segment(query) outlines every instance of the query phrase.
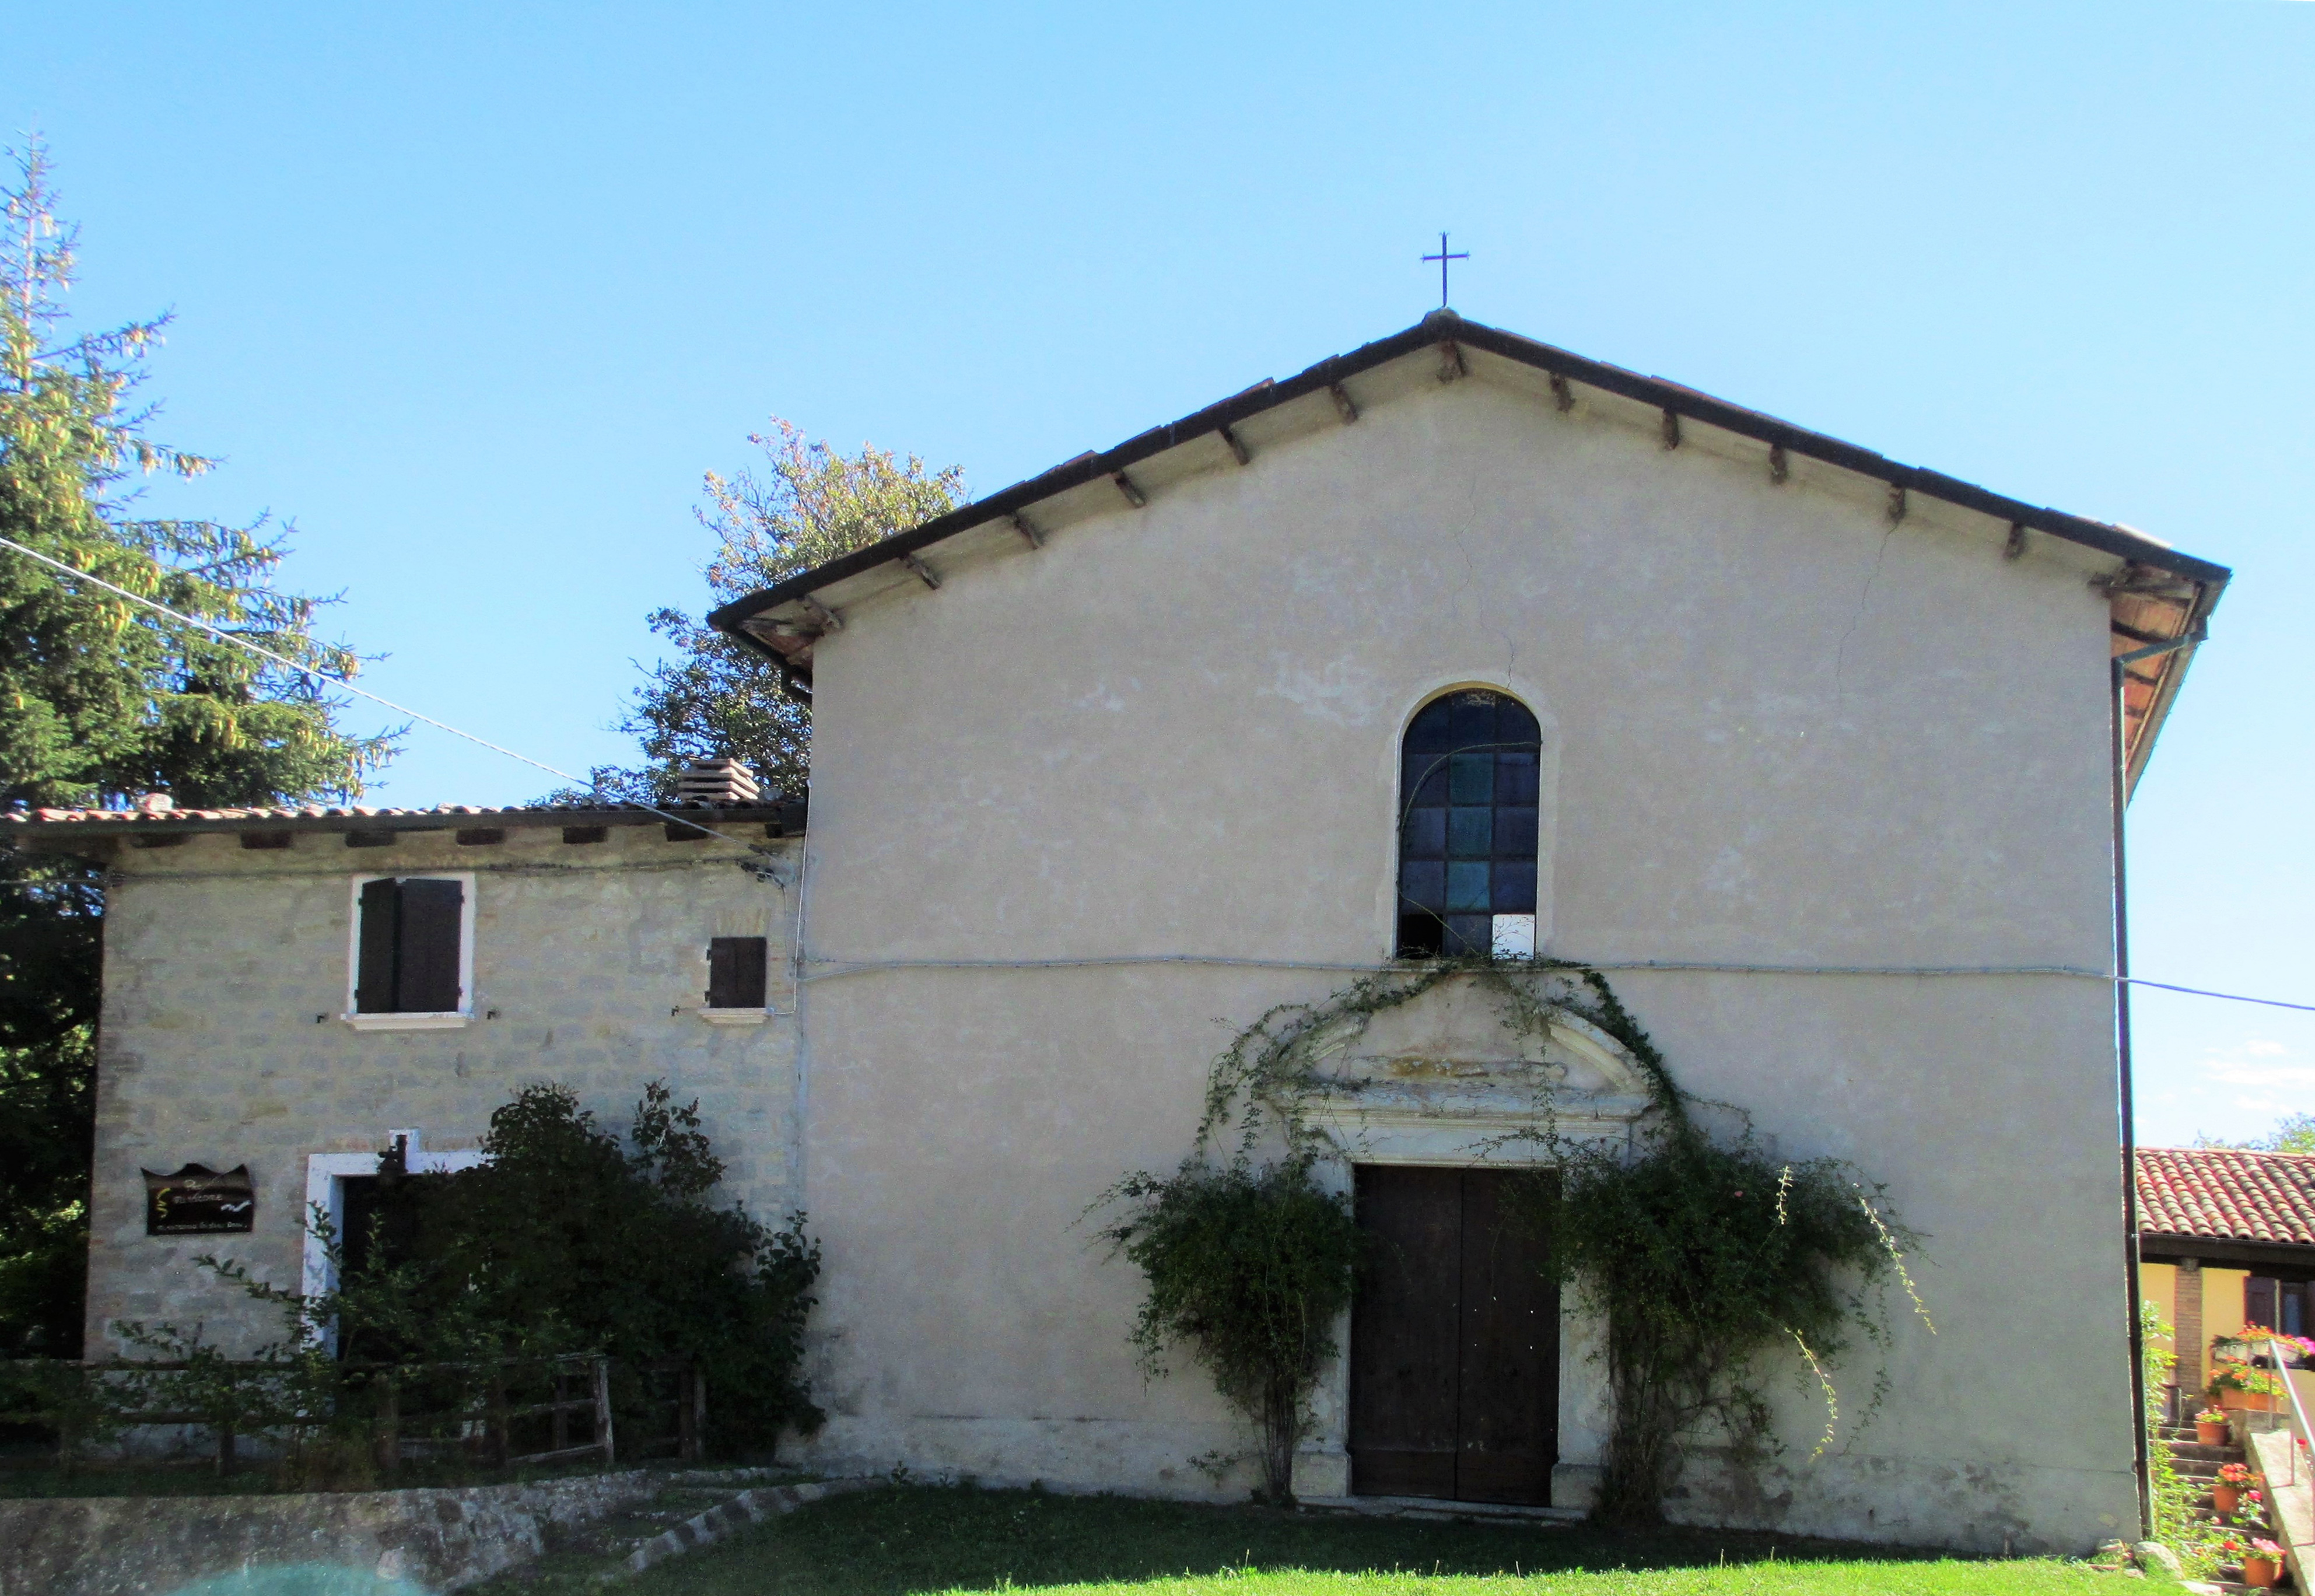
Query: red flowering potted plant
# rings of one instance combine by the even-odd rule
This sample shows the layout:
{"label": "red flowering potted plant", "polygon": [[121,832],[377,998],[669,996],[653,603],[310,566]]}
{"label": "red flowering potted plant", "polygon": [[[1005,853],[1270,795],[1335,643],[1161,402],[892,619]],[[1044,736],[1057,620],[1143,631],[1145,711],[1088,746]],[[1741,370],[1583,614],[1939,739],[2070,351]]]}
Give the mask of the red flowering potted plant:
{"label": "red flowering potted plant", "polygon": [[2241,1494],[2251,1480],[2251,1472],[2243,1463],[2227,1463],[2220,1468],[2213,1490],[2214,1511],[2222,1517],[2230,1517],[2237,1512]]}
{"label": "red flowering potted plant", "polygon": [[2222,1446],[2228,1443],[2229,1423],[2225,1412],[2222,1408],[2211,1407],[2198,1412],[2195,1416],[2195,1439],[2198,1444],[2209,1446]]}
{"label": "red flowering potted plant", "polygon": [[2207,1388],[2209,1396],[2222,1406],[2257,1412],[2273,1411],[2284,1389],[2278,1376],[2240,1361],[2222,1361],[2214,1362]]}
{"label": "red flowering potted plant", "polygon": [[2271,1539],[2253,1538],[2242,1556],[2243,1583],[2254,1587],[2271,1587],[2278,1582],[2283,1564],[2283,1552],[2278,1544]]}

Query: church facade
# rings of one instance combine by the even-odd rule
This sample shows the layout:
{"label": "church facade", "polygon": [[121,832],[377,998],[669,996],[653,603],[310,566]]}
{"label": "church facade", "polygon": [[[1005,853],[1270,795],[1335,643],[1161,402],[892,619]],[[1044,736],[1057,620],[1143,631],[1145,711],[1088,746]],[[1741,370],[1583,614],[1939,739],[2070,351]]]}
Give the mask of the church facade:
{"label": "church facade", "polygon": [[[2115,656],[2198,636],[2228,573],[2124,529],[2030,507],[1699,395],[1447,315],[1090,457],[717,612],[715,624],[760,647],[814,705],[813,822],[803,889],[804,1195],[829,1244],[815,1383],[833,1417],[808,1457],[1141,1491],[1203,1492],[1195,1460],[1243,1450],[1241,1431],[1193,1367],[1145,1382],[1125,1338],[1140,1282],[1091,1244],[1084,1206],[1128,1169],[1170,1170],[1189,1148],[1211,1060],[1242,1025],[1410,953],[1532,951],[1598,964],[1693,1095],[1738,1106],[1785,1155],[1849,1159],[1928,1237],[1916,1272],[1937,1326],[1898,1326],[1888,1395],[1870,1425],[1804,1462],[1823,1414],[1811,1381],[1780,1387],[1787,1457],[1743,1471],[1700,1460],[1673,1512],[1695,1521],[1976,1547],[2086,1547],[2136,1521],[2114,1006]],[[1380,1227],[1470,1255],[1522,1069],[1558,1070],[1598,1135],[1636,1113],[1629,1063],[1608,1038],[1559,1031],[1541,1057],[1507,1057],[1503,1026],[1470,997],[1442,993],[1351,1042],[1344,1068],[1395,1082],[1387,1101],[1343,1118],[1334,1175]],[[1362,1336],[1454,1364],[1444,1278],[1379,1317],[1353,1307],[1295,1473],[1299,1493],[1502,1497],[1479,1459],[1409,1457],[1408,1418],[1362,1405]],[[1553,1390],[1521,1444],[1548,1459],[1521,1499],[1582,1507],[1607,1425],[1596,1326],[1572,1299],[1536,1352]],[[2191,640],[2127,665],[2119,740],[2134,779],[2191,654]],[[1447,1391],[1424,1444],[1454,1454],[1457,1394]],[[2063,1348],[2066,1379],[2023,1350]]]}
{"label": "church facade", "polygon": [[[92,1324],[194,1291],[182,1248],[143,1233],[141,1169],[248,1165],[282,1270],[306,1255],[297,1215],[320,1157],[364,1157],[422,1123],[426,1149],[471,1149],[508,1084],[563,1077],[615,1122],[644,1077],[696,1095],[753,1210],[805,1210],[826,1250],[809,1372],[829,1423],[797,1449],[810,1464],[1186,1496],[1239,1495],[1256,1478],[1243,1427],[1190,1363],[1148,1380],[1128,1341],[1140,1281],[1099,1246],[1087,1206],[1129,1170],[1171,1170],[1190,1148],[1214,1056],[1261,1015],[1442,953],[1572,959],[1601,969],[1689,1093],[1739,1110],[1779,1156],[1849,1159],[1928,1240],[1910,1265],[1936,1324],[1898,1323],[1879,1411],[1810,1459],[1824,1414],[1812,1381],[1774,1387],[1789,1453],[1742,1468],[1705,1450],[1670,1510],[1687,1521],[1982,1548],[2083,1550],[2137,1520],[2113,969],[2116,794],[2142,770],[2229,573],[2124,528],[2046,510],[1448,315],[1032,480],[716,612],[814,706],[811,817],[735,810],[705,842],[629,814],[591,873],[565,869],[597,816],[467,820],[504,836],[470,847],[443,820],[412,820],[389,869],[341,850],[377,820],[316,817],[279,858],[221,836],[170,856],[115,844]],[[1610,1143],[1632,1135],[1646,1096],[1625,1045],[1576,1020],[1513,1038],[1477,982],[1454,981],[1338,1039],[1328,1065],[1360,1089],[1325,1109],[1330,1179],[1414,1266],[1362,1281],[1294,1467],[1303,1497],[1406,1496],[1571,1512],[1586,1504],[1609,1423],[1597,1322],[1497,1257],[1501,1175],[1534,1161],[1539,1080],[1564,1131]],[[448,880],[467,870],[468,974],[419,949],[408,980],[448,981],[463,1019],[365,1029],[364,914],[449,918],[448,890],[365,884]],[[246,951],[197,968],[191,926],[293,924],[311,959]],[[734,968],[757,970],[756,1021],[702,1010]],[[732,826],[778,829],[776,872],[748,871]],[[54,815],[20,822],[56,847],[111,821]],[[201,998],[244,981],[273,995],[222,1018]]]}

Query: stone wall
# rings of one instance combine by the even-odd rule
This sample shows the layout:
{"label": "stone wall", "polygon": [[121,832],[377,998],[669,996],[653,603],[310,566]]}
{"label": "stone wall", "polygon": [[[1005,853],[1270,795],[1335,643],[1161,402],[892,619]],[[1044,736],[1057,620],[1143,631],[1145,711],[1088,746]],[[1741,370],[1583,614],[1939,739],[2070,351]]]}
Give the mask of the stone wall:
{"label": "stone wall", "polygon": [[0,1596],[148,1596],[245,1568],[304,1565],[353,1569],[441,1592],[462,1589],[541,1555],[545,1526],[576,1524],[648,1501],[667,1481],[662,1474],[632,1472],[501,1486],[276,1496],[72,1498],[0,1502]]}
{"label": "stone wall", "polygon": [[[355,849],[333,832],[298,833],[288,850],[245,850],[233,834],[195,835],[175,848],[121,851],[109,891],[89,1306],[91,1356],[118,1349],[115,1319],[174,1319],[244,1346],[279,1334],[278,1323],[192,1264],[205,1251],[247,1261],[278,1284],[300,1277],[309,1155],[380,1150],[391,1130],[417,1130],[428,1153],[476,1148],[493,1110],[526,1083],[554,1080],[572,1088],[608,1127],[624,1131],[646,1081],[663,1077],[682,1101],[698,1098],[705,1131],[730,1168],[719,1195],[775,1221],[795,1205],[797,1046],[788,947],[800,841],[770,842],[780,881],[761,880],[740,867],[741,848],[719,839],[670,841],[656,825],[611,828],[603,843],[565,845],[558,827],[509,829],[499,845],[459,847],[449,831],[404,834],[393,847]],[[356,1032],[346,1022],[355,876],[470,871],[475,876],[472,1019],[452,1029]],[[141,1168],[170,1173],[187,1162],[252,1171],[258,1208],[251,1235],[153,1237],[146,1235]],[[715,935],[767,935],[771,946],[767,1016],[758,1024],[718,1024],[703,1017],[708,941]]]}

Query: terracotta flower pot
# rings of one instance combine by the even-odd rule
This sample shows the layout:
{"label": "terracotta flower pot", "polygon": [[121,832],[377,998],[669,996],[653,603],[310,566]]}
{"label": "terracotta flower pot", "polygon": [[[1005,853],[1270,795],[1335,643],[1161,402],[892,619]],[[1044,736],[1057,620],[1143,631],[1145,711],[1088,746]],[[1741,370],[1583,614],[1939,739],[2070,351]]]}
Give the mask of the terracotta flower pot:
{"label": "terracotta flower pot", "polygon": [[2229,1424],[2224,1421],[2204,1423],[2198,1421],[2195,1427],[2197,1444],[2211,1446],[2222,1446],[2227,1444],[2229,1434]]}
{"label": "terracotta flower pot", "polygon": [[2270,1587],[2276,1583],[2280,1572],[2279,1563],[2276,1559],[2252,1555],[2245,1557],[2243,1563],[2243,1583],[2254,1587]]}
{"label": "terracotta flower pot", "polygon": [[2213,1487],[2213,1510],[2222,1516],[2231,1516],[2238,1511],[2241,1486],[2218,1482]]}

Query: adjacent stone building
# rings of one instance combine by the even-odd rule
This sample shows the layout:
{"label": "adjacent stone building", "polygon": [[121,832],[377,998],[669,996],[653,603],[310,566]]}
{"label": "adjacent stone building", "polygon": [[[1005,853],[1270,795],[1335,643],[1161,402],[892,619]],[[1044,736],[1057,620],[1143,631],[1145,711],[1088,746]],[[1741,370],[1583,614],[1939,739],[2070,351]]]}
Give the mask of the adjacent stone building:
{"label": "adjacent stone building", "polygon": [[[244,1259],[272,1281],[326,1283],[326,1255],[306,1219],[316,1203],[338,1223],[397,1139],[414,1169],[447,1169],[475,1159],[492,1112],[528,1082],[562,1083],[616,1130],[653,1078],[693,1100],[729,1172],[722,1193],[776,1221],[796,1204],[797,1044],[790,943],[803,806],[777,802],[683,809],[684,825],[640,809],[511,809],[47,811],[9,819],[40,845],[105,859],[108,875],[87,1342],[92,1357],[120,1350],[117,1319],[198,1321],[227,1344],[276,1337],[279,1325],[191,1262],[204,1251]],[[245,1168],[253,1210],[217,1214],[229,1201],[185,1202],[188,1165],[223,1175]]]}

